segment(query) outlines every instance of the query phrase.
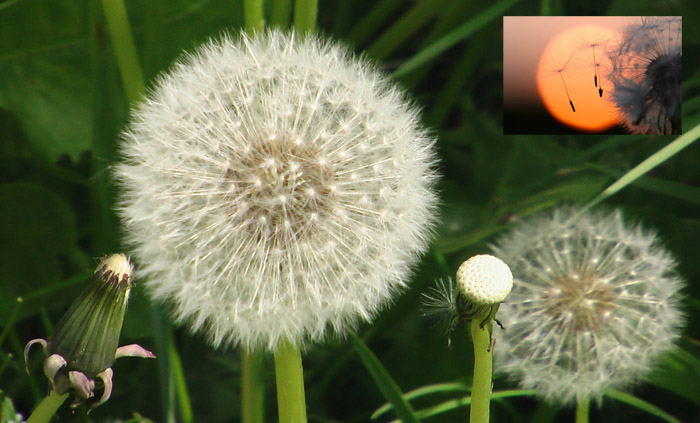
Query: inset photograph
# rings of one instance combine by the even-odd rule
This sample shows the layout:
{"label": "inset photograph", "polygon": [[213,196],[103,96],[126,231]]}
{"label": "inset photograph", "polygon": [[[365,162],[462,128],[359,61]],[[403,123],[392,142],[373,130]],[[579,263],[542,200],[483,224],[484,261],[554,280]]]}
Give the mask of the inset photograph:
{"label": "inset photograph", "polygon": [[504,134],[677,134],[681,133],[682,18],[678,16],[633,17],[540,17],[505,16],[504,21]]}

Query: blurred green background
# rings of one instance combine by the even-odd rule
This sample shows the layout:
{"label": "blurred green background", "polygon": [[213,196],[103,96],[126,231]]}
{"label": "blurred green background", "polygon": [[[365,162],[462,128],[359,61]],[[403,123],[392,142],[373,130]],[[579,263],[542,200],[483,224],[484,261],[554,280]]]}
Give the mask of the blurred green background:
{"label": "blurred green background", "polygon": [[[469,383],[473,357],[466,333],[453,335],[450,349],[443,333],[429,326],[419,311],[420,295],[438,278],[451,276],[464,258],[487,251],[489,242],[515,220],[558,204],[587,202],[632,167],[674,140],[664,136],[504,136],[502,126],[502,15],[684,15],[683,127],[686,132],[700,123],[700,4],[691,0],[540,1],[402,0],[321,0],[319,6],[318,29],[374,59],[417,99],[423,110],[423,121],[437,137],[441,166],[441,224],[430,251],[417,268],[409,289],[371,325],[363,325],[358,332],[403,391],[445,382]],[[27,340],[46,336],[88,280],[100,256],[120,251],[120,226],[112,210],[114,193],[110,178],[117,140],[128,114],[128,105],[101,3],[93,0],[0,0],[0,389],[25,417],[48,390],[37,352],[30,361],[31,376],[25,375],[22,351]],[[116,363],[112,399],[87,416],[84,404],[73,413],[64,405],[58,421],[99,422],[114,418],[138,420],[134,412],[156,422],[184,421],[165,347],[175,347],[180,357],[194,422],[235,422],[240,420],[240,358],[237,350],[212,350],[202,336],[189,334],[185,329],[171,329],[145,295],[138,279],[122,333],[122,344],[137,342],[159,354],[159,361],[124,359]],[[685,422],[700,422],[700,328],[695,324],[700,316],[700,147],[695,143],[602,204],[606,207],[622,207],[627,217],[656,229],[680,263],[678,269],[686,281],[684,305],[688,323],[679,352],[665,359],[648,381],[631,392]],[[179,55],[224,30],[238,30],[243,24],[243,2],[234,0],[126,0],[128,15],[147,85]],[[309,422],[367,422],[373,411],[386,402],[347,340],[331,338],[307,349],[304,360]],[[491,407],[493,422],[532,422],[573,421],[573,409],[559,410],[528,397],[500,400]],[[601,409],[592,406],[591,422],[661,421],[630,406],[606,398]],[[267,421],[277,421],[272,359],[265,362]],[[466,394],[455,392],[422,398],[412,404],[417,410]],[[426,420],[430,422],[467,421],[468,408],[462,407]],[[516,387],[501,376],[494,381],[496,390]],[[446,50],[437,50],[435,41],[453,40]],[[412,61],[435,52],[427,61]],[[394,418],[389,412],[377,421]]]}

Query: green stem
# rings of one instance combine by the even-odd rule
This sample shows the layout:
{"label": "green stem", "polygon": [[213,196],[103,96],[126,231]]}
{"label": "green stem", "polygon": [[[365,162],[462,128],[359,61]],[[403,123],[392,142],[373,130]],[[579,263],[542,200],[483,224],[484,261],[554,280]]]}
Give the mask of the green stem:
{"label": "green stem", "polygon": [[180,422],[185,423],[192,423],[194,420],[190,399],[186,383],[183,366],[177,348],[175,344],[171,326],[168,327],[167,345],[169,364],[169,371],[170,370],[178,406],[180,413]]}
{"label": "green stem", "polygon": [[292,0],[275,0],[270,4],[269,24],[272,26],[285,27],[288,25],[291,13],[292,7]]}
{"label": "green stem", "polygon": [[243,351],[242,356],[242,423],[264,423],[264,386],[262,373],[264,356],[260,353],[249,352]]}
{"label": "green stem", "polygon": [[129,24],[125,6],[123,0],[101,0],[115,52],[120,72],[126,93],[128,101],[132,103],[138,100],[145,91],[144,79],[137,55],[135,46]]}
{"label": "green stem", "polygon": [[24,301],[22,297],[17,297],[15,301],[15,305],[8,318],[6,321],[4,330],[0,334],[0,346],[4,339],[9,332],[12,326],[17,315],[17,313]]}
{"label": "green stem", "polygon": [[32,413],[26,423],[45,423],[49,422],[59,408],[67,398],[69,394],[68,392],[61,395],[57,394],[54,390],[51,390],[48,396],[44,398],[37,408]]}
{"label": "green stem", "polygon": [[294,28],[300,33],[309,32],[315,30],[318,8],[318,0],[296,0],[294,15]]}
{"label": "green stem", "polygon": [[489,319],[482,329],[480,326],[483,320],[479,318],[474,318],[471,323],[471,332],[474,350],[474,361],[473,382],[471,398],[470,419],[470,423],[488,423],[489,421],[492,374],[491,328],[493,323]]}
{"label": "green stem", "polygon": [[300,348],[289,341],[285,341],[278,348],[274,355],[277,390],[279,423],[307,423],[304,388],[303,372]]}
{"label": "green stem", "polygon": [[250,34],[261,31],[264,27],[265,24],[263,8],[263,0],[244,0],[244,15],[246,31]]}
{"label": "green stem", "polygon": [[575,420],[576,423],[589,423],[590,398],[584,398],[577,401],[576,415]]}

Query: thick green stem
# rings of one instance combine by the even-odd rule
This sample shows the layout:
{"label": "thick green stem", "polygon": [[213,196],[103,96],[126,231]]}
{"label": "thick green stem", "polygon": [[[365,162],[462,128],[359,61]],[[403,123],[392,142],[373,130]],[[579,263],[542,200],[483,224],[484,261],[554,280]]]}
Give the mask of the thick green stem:
{"label": "thick green stem", "polygon": [[244,0],[244,14],[246,31],[250,34],[261,31],[264,27],[265,23],[264,17],[263,4],[263,0]]}
{"label": "thick green stem", "polygon": [[279,347],[274,355],[277,390],[279,423],[307,423],[304,388],[303,372],[300,348],[289,341],[285,341]]}
{"label": "thick green stem", "polygon": [[54,390],[51,390],[48,396],[44,398],[37,408],[32,413],[26,423],[48,423],[54,415],[58,409],[68,397],[69,393],[65,393],[62,395],[57,394]]}
{"label": "thick green stem", "polygon": [[291,13],[292,7],[292,0],[276,0],[270,5],[269,24],[272,26],[285,27],[288,25]]}
{"label": "thick green stem", "polygon": [[242,423],[264,423],[264,386],[262,374],[264,357],[261,353],[249,352],[244,351],[242,354]]}
{"label": "thick green stem", "polygon": [[132,103],[138,100],[145,91],[144,79],[142,70],[140,66],[133,39],[128,20],[125,6],[123,0],[101,0],[118,63],[128,101]]}
{"label": "thick green stem", "polygon": [[576,414],[575,423],[589,423],[590,398],[586,398],[584,399],[579,399],[577,402]]}
{"label": "thick green stem", "polygon": [[309,32],[315,30],[318,8],[318,0],[296,0],[294,15],[294,28],[300,33]]}
{"label": "thick green stem", "polygon": [[474,351],[474,362],[473,381],[471,398],[470,419],[470,423],[489,423],[491,389],[492,381],[492,362],[491,339],[491,332],[492,324],[491,319],[481,328],[482,319],[476,318],[471,321],[471,329]]}

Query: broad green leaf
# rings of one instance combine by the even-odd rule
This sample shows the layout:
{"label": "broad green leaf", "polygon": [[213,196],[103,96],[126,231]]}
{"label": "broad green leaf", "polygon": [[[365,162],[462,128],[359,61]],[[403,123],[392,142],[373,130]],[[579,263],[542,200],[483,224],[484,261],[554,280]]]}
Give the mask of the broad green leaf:
{"label": "broad green leaf", "polygon": [[0,39],[0,105],[18,122],[27,138],[37,152],[47,160],[53,162],[65,153],[74,159],[90,146],[90,78],[86,30],[87,26],[85,1],[56,1],[40,0],[29,2],[18,2],[3,9],[0,13],[0,27],[3,35]]}

